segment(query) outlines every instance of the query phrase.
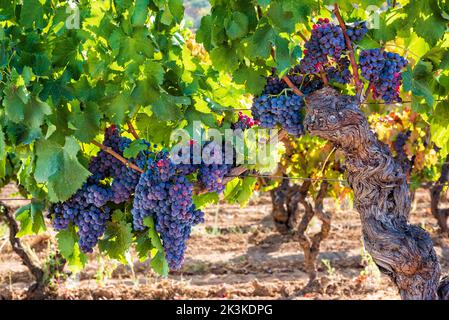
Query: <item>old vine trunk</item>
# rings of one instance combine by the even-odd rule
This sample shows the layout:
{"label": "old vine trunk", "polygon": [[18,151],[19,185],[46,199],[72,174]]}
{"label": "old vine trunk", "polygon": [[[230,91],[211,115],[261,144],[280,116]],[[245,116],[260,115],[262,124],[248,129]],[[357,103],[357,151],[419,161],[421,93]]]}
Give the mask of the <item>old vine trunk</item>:
{"label": "old vine trunk", "polygon": [[306,127],[311,134],[328,140],[344,153],[346,160],[346,170],[348,181],[354,193],[356,207],[360,215],[365,246],[380,270],[391,278],[398,288],[402,299],[447,299],[449,282],[447,278],[440,282],[441,271],[431,238],[425,230],[408,222],[411,205],[409,187],[401,166],[394,160],[387,146],[380,142],[371,130],[364,114],[360,109],[355,97],[340,94],[330,87],[326,87],[310,95],[307,100],[307,113],[305,121]]}

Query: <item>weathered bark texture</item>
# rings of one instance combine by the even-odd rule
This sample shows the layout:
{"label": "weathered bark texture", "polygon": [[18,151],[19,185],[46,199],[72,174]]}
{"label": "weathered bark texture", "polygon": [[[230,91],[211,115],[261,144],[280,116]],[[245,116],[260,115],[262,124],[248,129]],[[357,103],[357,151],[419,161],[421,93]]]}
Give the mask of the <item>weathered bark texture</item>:
{"label": "weathered bark texture", "polygon": [[447,297],[449,281],[442,281],[439,289],[441,272],[439,263],[429,234],[421,228],[408,223],[411,204],[408,183],[401,167],[393,158],[387,146],[380,142],[370,128],[364,114],[360,109],[354,97],[340,94],[329,86],[313,93],[307,100],[307,113],[305,121],[306,127],[311,134],[329,140],[344,153],[346,160],[345,166],[349,183],[354,192],[356,207],[360,215],[365,246],[382,272],[388,275],[397,286],[402,299],[435,299]]}
{"label": "weathered bark texture", "polygon": [[298,208],[298,202],[291,201],[291,199],[296,190],[296,186],[291,186],[288,180],[284,179],[280,185],[276,189],[271,190],[272,210],[272,214],[273,220],[278,231],[283,234],[290,232],[294,229],[295,220]]}
{"label": "weathered bark texture", "polygon": [[[307,194],[311,184],[310,180],[303,183],[297,195],[297,200],[304,206],[305,211],[298,226],[297,235],[304,254],[304,259],[306,271],[309,276],[309,284],[305,287],[313,287],[315,281],[317,277],[317,272],[316,261],[319,253],[321,242],[328,236],[331,225],[331,218],[330,214],[324,211],[323,201],[327,193],[328,184],[325,180],[321,184],[320,189],[314,201],[314,207],[307,199]],[[320,231],[311,236],[307,236],[307,229],[315,214],[321,221],[321,226]]]}
{"label": "weathered bark texture", "polygon": [[449,215],[449,208],[441,209],[439,206],[441,198],[441,194],[443,190],[443,186],[449,182],[449,155],[445,161],[442,167],[441,171],[441,175],[439,179],[433,187],[432,187],[430,192],[431,196],[431,210],[432,214],[437,220],[439,226],[442,232],[449,233],[449,227],[447,222]]}
{"label": "weathered bark texture", "polygon": [[26,251],[23,247],[19,238],[15,237],[19,231],[19,228],[11,209],[0,201],[0,213],[3,214],[5,222],[7,223],[9,230],[9,238],[11,246],[14,252],[19,256],[23,263],[29,270],[35,279],[36,282],[28,289],[27,297],[31,299],[35,298],[38,299],[43,298],[45,289],[44,278],[44,272],[39,266],[35,265]]}

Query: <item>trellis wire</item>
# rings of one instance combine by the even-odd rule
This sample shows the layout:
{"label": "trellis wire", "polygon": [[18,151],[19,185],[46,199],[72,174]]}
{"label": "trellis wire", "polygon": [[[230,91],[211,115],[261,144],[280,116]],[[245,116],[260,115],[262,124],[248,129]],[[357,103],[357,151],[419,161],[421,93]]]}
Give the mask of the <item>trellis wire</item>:
{"label": "trellis wire", "polygon": [[[244,177],[267,178],[272,179],[293,180],[310,181],[315,182],[320,181],[333,182],[337,182],[348,185],[348,181],[344,179],[319,178],[298,177],[278,176],[258,174],[247,174],[242,176]],[[449,186],[449,182],[441,183],[437,181],[431,181],[427,182],[423,182],[416,184],[413,183],[413,186],[425,187],[429,187],[435,185]],[[0,198],[0,201],[32,201],[32,199],[20,198]],[[236,175],[229,175],[226,177],[243,177]]]}
{"label": "trellis wire", "polygon": [[[376,102],[362,102],[361,105],[402,105],[414,102],[412,101],[403,101],[401,102],[394,103]],[[237,111],[251,111],[251,108],[217,108],[215,107],[211,109],[222,111],[232,111],[230,112]],[[449,101],[448,99],[441,99],[437,100],[433,100],[436,102],[440,102]]]}

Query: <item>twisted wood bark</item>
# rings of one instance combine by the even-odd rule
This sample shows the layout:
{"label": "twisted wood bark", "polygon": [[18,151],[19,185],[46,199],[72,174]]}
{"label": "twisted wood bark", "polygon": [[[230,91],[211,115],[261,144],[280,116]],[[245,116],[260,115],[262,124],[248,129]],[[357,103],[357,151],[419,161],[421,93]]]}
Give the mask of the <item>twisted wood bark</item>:
{"label": "twisted wood bark", "polygon": [[[308,198],[309,192],[312,185],[311,180],[307,180],[301,185],[290,185],[286,178],[280,186],[272,191],[272,197],[273,209],[272,213],[277,229],[281,232],[293,230],[293,222],[299,214],[299,203],[304,207],[304,213],[301,217],[295,235],[299,242],[304,254],[304,267],[309,277],[309,281],[304,290],[314,289],[317,276],[317,268],[316,263],[317,257],[320,251],[320,246],[323,240],[328,236],[331,226],[331,217],[329,213],[324,211],[323,201],[327,194],[329,183],[323,181],[317,194],[312,203]],[[318,232],[310,236],[307,234],[307,230],[314,216],[321,220],[321,227]]]}
{"label": "twisted wood bark", "polygon": [[307,98],[307,113],[305,121],[306,127],[311,134],[328,140],[344,152],[346,160],[345,166],[349,183],[354,192],[356,207],[360,215],[365,246],[382,272],[388,275],[397,286],[402,299],[446,299],[449,281],[445,280],[440,283],[440,266],[429,234],[421,228],[408,223],[411,204],[408,183],[401,167],[393,158],[387,146],[379,141],[368,125],[366,117],[360,110],[355,97],[340,94],[329,86],[315,92]]}
{"label": "twisted wood bark", "polygon": [[0,207],[3,211],[4,219],[7,224],[9,228],[9,238],[12,249],[20,258],[22,262],[28,269],[34,277],[36,282],[30,286],[27,293],[27,297],[31,299],[37,298],[38,299],[43,297],[45,289],[44,276],[44,271],[38,266],[34,263],[26,251],[23,247],[20,239],[16,236],[19,231],[19,228],[14,216],[10,207],[5,205],[4,203],[0,202]]}

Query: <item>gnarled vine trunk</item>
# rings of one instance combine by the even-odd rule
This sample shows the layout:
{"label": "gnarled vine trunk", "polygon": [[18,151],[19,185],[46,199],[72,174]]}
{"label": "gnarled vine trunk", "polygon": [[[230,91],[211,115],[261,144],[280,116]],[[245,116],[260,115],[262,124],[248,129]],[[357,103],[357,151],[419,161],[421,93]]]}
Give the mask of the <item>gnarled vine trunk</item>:
{"label": "gnarled vine trunk", "polygon": [[345,165],[348,181],[354,192],[355,205],[360,215],[365,246],[382,272],[388,275],[397,286],[402,299],[447,299],[449,282],[447,278],[440,283],[440,266],[429,234],[421,228],[408,223],[411,204],[409,189],[406,178],[401,167],[393,158],[387,146],[380,142],[370,128],[366,118],[354,97],[340,94],[329,86],[315,92],[307,98],[307,113],[305,121],[306,127],[311,134],[328,140],[343,151],[346,161]]}
{"label": "gnarled vine trunk", "polygon": [[[317,257],[319,253],[321,243],[329,234],[331,226],[331,214],[325,211],[323,203],[329,186],[327,182],[323,181],[317,194],[313,199],[313,204],[308,198],[312,184],[311,180],[306,180],[300,185],[290,185],[288,179],[284,179],[279,187],[271,191],[273,207],[272,212],[273,219],[277,228],[281,232],[285,232],[294,230],[294,221],[299,218],[299,203],[303,206],[304,210],[294,234],[299,242],[304,254],[304,267],[309,277],[309,281],[304,290],[307,291],[316,289],[317,267]],[[309,236],[307,230],[315,215],[321,222],[321,226],[318,232]]]}

